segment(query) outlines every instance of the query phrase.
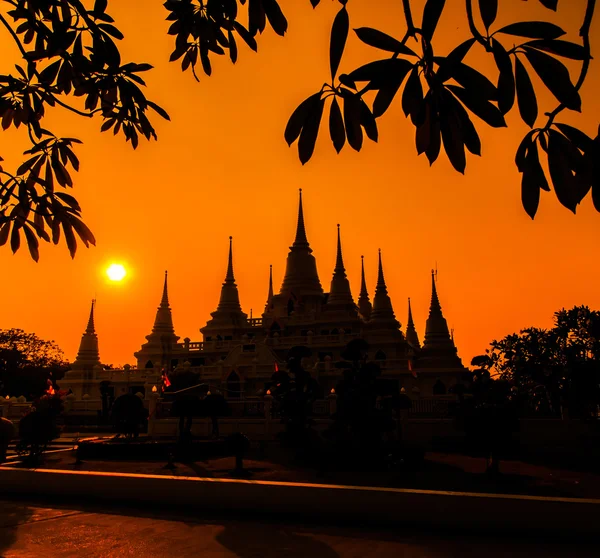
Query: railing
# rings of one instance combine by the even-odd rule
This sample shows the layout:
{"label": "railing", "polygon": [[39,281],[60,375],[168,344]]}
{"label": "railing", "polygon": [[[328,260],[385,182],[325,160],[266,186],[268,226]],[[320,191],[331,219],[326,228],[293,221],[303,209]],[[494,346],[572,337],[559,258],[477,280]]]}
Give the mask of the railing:
{"label": "railing", "polygon": [[412,401],[412,406],[409,410],[409,416],[417,418],[442,418],[448,416],[449,405],[453,399],[445,398],[420,398]]}

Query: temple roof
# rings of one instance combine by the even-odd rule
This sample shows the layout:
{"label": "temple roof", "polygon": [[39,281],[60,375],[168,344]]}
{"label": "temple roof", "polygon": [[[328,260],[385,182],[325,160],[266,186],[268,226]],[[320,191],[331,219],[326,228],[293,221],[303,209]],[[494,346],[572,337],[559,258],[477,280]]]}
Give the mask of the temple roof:
{"label": "temple roof", "polygon": [[443,315],[436,288],[435,272],[432,269],[432,292],[429,315],[426,324],[425,338],[423,348],[427,350],[443,350],[452,352],[456,352],[456,348],[450,335],[446,320]]}
{"label": "temple roof", "polygon": [[379,250],[378,278],[373,303],[373,307],[370,319],[370,323],[388,324],[399,328],[399,324],[395,317],[392,305],[391,300],[388,294],[384,276],[382,263],[381,250]]}
{"label": "temple roof", "polygon": [[418,336],[413,320],[411,306],[410,297],[408,300],[408,316],[406,332],[406,339],[409,344],[415,348],[420,348],[420,344]]}
{"label": "temple roof", "polygon": [[75,368],[91,367],[101,364],[99,355],[98,338],[95,329],[94,317],[95,301],[94,299],[91,304],[91,308],[86,330],[82,336],[78,353],[72,367]]}
{"label": "temple roof", "polygon": [[365,278],[364,260],[364,256],[361,255],[361,288],[358,301],[358,305],[359,311],[364,320],[369,321],[372,309],[372,305],[370,301]]}
{"label": "temple roof", "polygon": [[279,295],[285,297],[292,295],[297,299],[309,296],[316,296],[321,297],[324,293],[319,279],[315,260],[308,242],[306,232],[304,221],[302,201],[302,190],[300,189],[297,227],[295,239],[293,244],[290,248],[287,258],[285,275],[281,287]]}

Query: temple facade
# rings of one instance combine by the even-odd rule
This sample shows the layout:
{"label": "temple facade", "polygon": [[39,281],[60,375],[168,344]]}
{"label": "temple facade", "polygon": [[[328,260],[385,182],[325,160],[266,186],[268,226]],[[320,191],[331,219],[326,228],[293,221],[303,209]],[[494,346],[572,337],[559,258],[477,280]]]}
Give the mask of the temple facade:
{"label": "temple facade", "polygon": [[316,261],[308,240],[304,219],[302,195],[300,190],[296,235],[287,257],[285,274],[278,292],[274,290],[271,270],[265,307],[261,317],[249,317],[242,309],[234,272],[233,246],[231,236],[225,277],[216,309],[201,330],[202,341],[180,340],[175,331],[168,295],[167,273],[153,328],[135,355],[137,367],[106,371],[101,368],[92,310],[77,358],[61,383],[61,388],[71,389],[77,398],[98,398],[100,381],[109,382],[115,396],[128,391],[146,394],[160,382],[162,374],[180,368],[191,369],[198,373],[202,381],[220,390],[229,398],[246,398],[260,396],[268,387],[275,369],[285,370],[287,353],[293,346],[307,346],[313,355],[305,360],[305,367],[319,383],[326,395],[340,380],[340,370],[334,366],[346,344],[352,339],[363,338],[370,345],[369,358],[380,363],[383,378],[414,396],[440,394],[460,381],[466,370],[458,355],[438,298],[435,276],[432,271],[432,291],[430,308],[422,345],[414,323],[409,298],[407,322],[404,331],[396,317],[386,285],[382,255],[379,250],[377,281],[372,302],[366,285],[363,260],[359,297],[355,301],[345,269],[339,224],[337,232],[337,253],[329,288],[325,290],[318,275]]}

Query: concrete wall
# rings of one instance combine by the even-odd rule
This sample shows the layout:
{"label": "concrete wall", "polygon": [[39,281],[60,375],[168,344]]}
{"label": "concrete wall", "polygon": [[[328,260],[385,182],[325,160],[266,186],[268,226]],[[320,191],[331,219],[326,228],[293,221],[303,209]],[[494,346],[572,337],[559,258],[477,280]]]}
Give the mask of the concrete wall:
{"label": "concrete wall", "polygon": [[265,514],[312,521],[370,523],[379,527],[395,525],[404,527],[418,525],[433,529],[439,528],[466,529],[469,534],[482,531],[521,532],[531,535],[538,531],[554,535],[587,536],[598,537],[597,522],[600,515],[600,500],[586,500],[444,492],[415,490],[234,480],[107,473],[14,469],[0,467],[0,493],[34,497],[49,496],[77,499],[85,503],[96,500],[134,504],[154,504],[159,507],[180,506],[204,511],[227,512],[250,512],[253,518]]}

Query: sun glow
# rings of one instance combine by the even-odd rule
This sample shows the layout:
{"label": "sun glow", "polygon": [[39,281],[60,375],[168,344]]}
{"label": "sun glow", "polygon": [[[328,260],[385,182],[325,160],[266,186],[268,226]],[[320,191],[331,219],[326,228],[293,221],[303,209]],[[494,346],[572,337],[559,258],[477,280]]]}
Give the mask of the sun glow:
{"label": "sun glow", "polygon": [[106,273],[108,277],[112,281],[119,282],[125,277],[127,273],[123,265],[119,264],[112,264],[107,268]]}

